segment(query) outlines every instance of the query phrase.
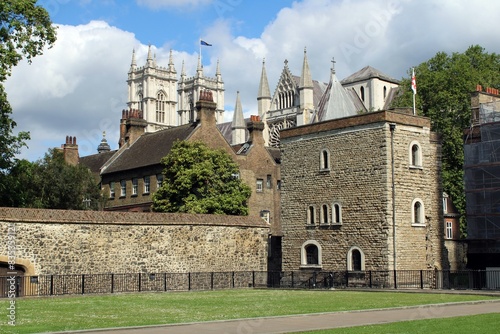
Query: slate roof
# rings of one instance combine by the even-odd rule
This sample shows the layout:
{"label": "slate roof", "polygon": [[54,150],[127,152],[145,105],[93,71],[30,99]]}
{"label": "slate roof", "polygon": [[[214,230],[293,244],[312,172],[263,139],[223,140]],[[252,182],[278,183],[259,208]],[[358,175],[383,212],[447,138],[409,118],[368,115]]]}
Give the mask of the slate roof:
{"label": "slate roof", "polygon": [[399,84],[399,81],[370,66],[367,66],[340,81],[342,85],[349,84],[367,80],[373,78],[378,78],[382,80],[397,84]]}
{"label": "slate roof", "polygon": [[357,110],[352,98],[352,95],[348,93],[340,83],[335,75],[332,71],[330,81],[318,107],[318,121],[322,121],[345,117],[353,116],[357,114]]}
{"label": "slate roof", "polygon": [[97,174],[100,173],[101,168],[117,151],[118,150],[114,150],[106,152],[91,155],[82,157],[79,158],[79,163],[84,166],[88,167],[92,172]]}
{"label": "slate roof", "polygon": [[194,131],[199,123],[191,123],[185,125],[179,126],[150,133],[146,133],[141,136],[129,147],[123,148],[123,150],[117,154],[103,170],[101,174],[107,174],[149,166],[155,165],[159,164],[161,159],[169,153],[173,145],[176,140],[186,140]]}
{"label": "slate roof", "polygon": [[[232,143],[232,122],[223,122],[225,123],[220,123],[216,125],[218,129],[221,133],[228,143]],[[248,130],[245,130],[245,141],[248,141],[249,135]],[[250,118],[245,118],[243,123],[247,124],[250,120]]]}

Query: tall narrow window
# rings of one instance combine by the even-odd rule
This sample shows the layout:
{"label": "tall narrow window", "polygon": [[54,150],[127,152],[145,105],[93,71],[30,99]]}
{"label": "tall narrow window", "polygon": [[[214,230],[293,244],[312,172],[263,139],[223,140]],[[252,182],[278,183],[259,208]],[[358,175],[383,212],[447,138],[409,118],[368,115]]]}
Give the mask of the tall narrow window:
{"label": "tall narrow window", "polygon": [[126,180],[121,180],[120,183],[120,197],[125,197],[126,195]]}
{"label": "tall narrow window", "polygon": [[162,186],[164,178],[163,174],[158,174],[156,175],[157,185],[157,189],[158,189]]}
{"label": "tall narrow window", "polygon": [[422,166],[422,151],[419,143],[415,141],[413,141],[410,145],[410,150],[409,154],[410,162],[410,167],[416,168],[414,167],[421,168]]}
{"label": "tall narrow window", "polygon": [[355,246],[348,251],[347,258],[347,269],[350,271],[364,271],[365,269],[365,256],[362,250]]}
{"label": "tall narrow window", "polygon": [[351,254],[352,260],[352,270],[355,271],[361,271],[361,254],[359,250],[355,249],[354,249]]}
{"label": "tall narrow window", "polygon": [[165,110],[166,102],[165,95],[163,92],[159,92],[157,95],[156,108],[156,122],[161,123],[165,123]]}
{"label": "tall narrow window", "polygon": [[308,209],[307,220],[308,223],[312,225],[316,224],[315,223],[315,210],[314,206],[310,206]]}
{"label": "tall narrow window", "polygon": [[267,188],[271,188],[272,186],[272,177],[271,175],[267,175],[266,182],[266,186]]}
{"label": "tall narrow window", "polygon": [[321,170],[325,171],[330,169],[330,164],[329,151],[325,149],[323,149],[320,154],[320,170]]}
{"label": "tall narrow window", "polygon": [[453,237],[453,229],[452,227],[453,225],[451,221],[446,221],[446,238],[448,239],[452,239]]}
{"label": "tall narrow window", "polygon": [[114,198],[115,196],[115,182],[110,182],[109,185],[110,191],[109,196],[110,198]]}
{"label": "tall narrow window", "polygon": [[324,224],[328,224],[329,222],[329,214],[328,205],[324,205],[326,204],[322,205],[321,219],[321,223]]}
{"label": "tall narrow window", "polygon": [[412,204],[412,224],[419,225],[425,224],[424,204],[423,203],[420,199],[415,199]]}
{"label": "tall narrow window", "polygon": [[150,190],[150,176],[145,176],[143,180],[144,184],[144,191],[142,191],[146,194],[149,194]]}
{"label": "tall narrow window", "polygon": [[364,103],[365,101],[365,92],[364,87],[361,87],[360,90],[361,99]]}
{"label": "tall narrow window", "polygon": [[332,223],[335,224],[341,224],[342,222],[342,212],[341,205],[338,203],[334,203],[332,207]]}
{"label": "tall narrow window", "polygon": [[383,95],[384,101],[386,99],[387,93],[387,88],[385,85],[383,88]]}
{"label": "tall narrow window", "polygon": [[137,195],[138,193],[138,180],[137,178],[133,178],[132,181],[132,195]]}

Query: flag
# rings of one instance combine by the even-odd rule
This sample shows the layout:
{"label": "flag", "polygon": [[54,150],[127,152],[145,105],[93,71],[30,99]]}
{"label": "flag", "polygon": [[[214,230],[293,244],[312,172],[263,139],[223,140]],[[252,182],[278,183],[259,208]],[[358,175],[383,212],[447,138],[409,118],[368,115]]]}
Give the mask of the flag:
{"label": "flag", "polygon": [[411,84],[411,88],[413,92],[414,96],[417,92],[416,78],[415,76],[414,69],[412,69],[412,75]]}
{"label": "flag", "polygon": [[210,44],[202,40],[200,40],[200,44],[204,46],[212,46],[212,44]]}

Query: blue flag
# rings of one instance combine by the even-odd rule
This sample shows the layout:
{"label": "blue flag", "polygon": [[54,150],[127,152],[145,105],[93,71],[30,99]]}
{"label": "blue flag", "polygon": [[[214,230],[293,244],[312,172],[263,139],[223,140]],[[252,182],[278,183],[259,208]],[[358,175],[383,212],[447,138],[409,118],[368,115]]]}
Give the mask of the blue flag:
{"label": "blue flag", "polygon": [[202,40],[200,40],[201,45],[206,46],[212,46],[212,44],[210,44]]}

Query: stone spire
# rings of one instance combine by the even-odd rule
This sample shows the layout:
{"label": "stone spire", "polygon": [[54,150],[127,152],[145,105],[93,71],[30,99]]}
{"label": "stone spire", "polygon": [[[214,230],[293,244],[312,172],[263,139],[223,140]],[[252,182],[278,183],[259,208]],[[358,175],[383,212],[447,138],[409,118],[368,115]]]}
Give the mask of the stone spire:
{"label": "stone spire", "polygon": [[307,52],[304,47],[304,57],[301,76],[298,89],[300,94],[300,108],[299,112],[301,117],[297,116],[297,125],[302,125],[309,124],[314,110],[313,83],[311,75],[307,58]]}
{"label": "stone spire", "polygon": [[135,70],[137,66],[135,54],[135,49],[133,49],[132,56],[130,71],[131,72]]}
{"label": "stone spire", "polygon": [[181,72],[180,81],[183,82],[186,78],[185,63],[183,59],[182,63]]}
{"label": "stone spire", "polygon": [[218,82],[221,82],[222,80],[220,69],[220,63],[218,58],[217,60],[216,73],[216,77]]}
{"label": "stone spire", "polygon": [[172,49],[170,49],[169,60],[168,68],[170,72],[175,72],[174,64],[173,59],[173,54]]}
{"label": "stone spire", "polygon": [[234,110],[233,118],[231,126],[232,132],[232,139],[231,144],[233,145],[240,144],[245,142],[245,134],[246,124],[245,124],[239,90],[237,93],[235,109]]}
{"label": "stone spire", "polygon": [[[265,59],[263,59],[262,66],[261,76],[260,81],[258,95],[257,100],[263,99],[271,99],[271,95],[268,81],[266,69],[265,64]],[[259,109],[259,114],[261,114],[260,111]]]}
{"label": "stone spire", "polygon": [[264,140],[266,144],[269,142],[269,130],[267,122],[267,113],[270,111],[272,98],[271,95],[268,80],[265,64],[265,59],[263,59],[262,64],[262,68],[257,99],[258,103],[258,115],[262,120],[264,124],[265,128],[263,132]]}
{"label": "stone spire", "polygon": [[299,84],[299,89],[302,88],[313,88],[313,84],[311,75],[308,62],[306,48],[304,48],[304,57],[303,61],[302,72]]}
{"label": "stone spire", "polygon": [[151,45],[149,45],[147,59],[147,64],[148,66],[152,66],[153,62],[153,58],[152,54]]}
{"label": "stone spire", "polygon": [[196,76],[199,78],[203,77],[203,67],[201,61],[201,57],[202,56],[198,55],[198,59],[197,72]]}

